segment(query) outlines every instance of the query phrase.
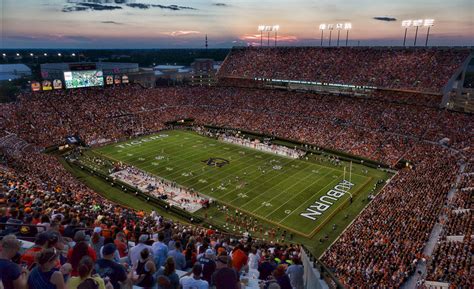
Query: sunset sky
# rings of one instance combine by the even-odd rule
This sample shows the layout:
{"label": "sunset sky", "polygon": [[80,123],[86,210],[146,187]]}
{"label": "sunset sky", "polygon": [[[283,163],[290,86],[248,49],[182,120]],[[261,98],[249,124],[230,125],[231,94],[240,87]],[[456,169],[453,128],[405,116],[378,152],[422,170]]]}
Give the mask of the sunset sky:
{"label": "sunset sky", "polygon": [[[474,45],[474,0],[345,0],[321,0],[317,1],[303,0],[282,1],[257,0],[217,0],[213,1],[197,0],[128,0],[1,0],[1,48],[198,48],[204,46],[204,38],[207,33],[210,48],[231,47],[235,45],[259,44],[259,33],[256,27],[261,24],[280,24],[279,37],[279,45],[319,45],[319,24],[351,22],[353,27],[349,36],[351,45],[356,45],[360,40],[360,45],[401,45],[404,31],[401,25],[401,20],[435,18],[435,25],[431,30],[430,45]],[[426,28],[419,30],[419,43],[424,44]],[[413,44],[414,29],[409,29],[409,43]],[[394,21],[377,20],[373,17],[387,17]]]}

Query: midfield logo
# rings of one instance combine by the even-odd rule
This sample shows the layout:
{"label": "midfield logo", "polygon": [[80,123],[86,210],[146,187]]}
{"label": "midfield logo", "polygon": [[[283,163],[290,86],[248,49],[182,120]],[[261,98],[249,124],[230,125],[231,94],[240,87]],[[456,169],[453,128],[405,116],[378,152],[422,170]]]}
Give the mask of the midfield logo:
{"label": "midfield logo", "polygon": [[228,160],[221,158],[210,158],[206,160],[201,161],[209,166],[223,167],[224,166],[230,163]]}

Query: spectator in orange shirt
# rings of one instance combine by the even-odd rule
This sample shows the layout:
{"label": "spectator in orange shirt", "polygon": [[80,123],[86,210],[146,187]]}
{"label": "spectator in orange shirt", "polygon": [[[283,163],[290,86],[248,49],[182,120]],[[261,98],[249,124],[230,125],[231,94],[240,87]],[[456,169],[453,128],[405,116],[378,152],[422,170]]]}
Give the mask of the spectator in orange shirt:
{"label": "spectator in orange shirt", "polygon": [[117,233],[114,243],[116,246],[120,256],[120,258],[126,257],[128,254],[128,248],[125,236],[126,235],[122,232],[118,232],[120,233]]}
{"label": "spectator in orange shirt", "polygon": [[20,259],[22,264],[26,264],[30,271],[32,266],[35,262],[35,260],[37,253],[48,247],[49,235],[48,233],[44,232],[37,234],[35,241],[35,245],[24,252]]}
{"label": "spectator in orange shirt", "polygon": [[246,254],[243,250],[243,245],[239,243],[234,249],[232,253],[232,267],[238,272],[240,272],[243,266],[247,264],[248,260],[248,256]]}

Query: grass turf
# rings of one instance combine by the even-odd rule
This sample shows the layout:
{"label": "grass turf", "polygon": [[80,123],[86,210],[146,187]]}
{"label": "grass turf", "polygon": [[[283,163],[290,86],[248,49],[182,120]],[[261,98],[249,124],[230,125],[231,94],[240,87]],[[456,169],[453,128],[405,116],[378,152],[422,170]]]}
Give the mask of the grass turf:
{"label": "grass turf", "polygon": [[[312,239],[317,232],[327,232],[328,223],[337,224],[336,232],[350,222],[348,215],[355,216],[366,204],[348,204],[349,194],[343,196],[314,221],[299,215],[341,181],[344,174],[343,165],[348,167],[348,163],[338,166],[323,161],[317,156],[309,156],[308,160],[304,159],[297,160],[284,157],[218,141],[191,131],[163,131],[153,139],[148,136],[99,148],[93,151],[112,160],[120,161],[197,191],[231,207],[258,218],[272,225],[283,228],[304,238]],[[363,202],[377,180],[389,178],[387,173],[359,165],[353,164],[351,180],[355,185],[351,190],[355,197],[353,201]],[[230,162],[221,167],[207,165],[205,161],[211,158],[221,158]],[[350,178],[346,170],[346,179]],[[368,170],[367,174],[362,172]]]}

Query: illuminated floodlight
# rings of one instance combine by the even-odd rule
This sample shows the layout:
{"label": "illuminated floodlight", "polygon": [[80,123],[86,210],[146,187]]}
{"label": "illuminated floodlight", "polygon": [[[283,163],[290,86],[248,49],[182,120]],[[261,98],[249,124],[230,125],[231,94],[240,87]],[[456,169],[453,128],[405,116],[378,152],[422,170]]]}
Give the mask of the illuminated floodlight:
{"label": "illuminated floodlight", "polygon": [[328,30],[333,30],[334,28],[334,24],[328,24]]}
{"label": "illuminated floodlight", "polygon": [[18,53],[16,53],[17,58],[19,56],[21,55]]}
{"label": "illuminated floodlight", "polygon": [[3,53],[2,56],[5,57],[6,57],[6,53]]}
{"label": "illuminated floodlight", "polygon": [[45,57],[49,55],[46,53],[43,54]]}
{"label": "illuminated floodlight", "polygon": [[423,26],[427,27],[434,26],[434,21],[436,20],[432,19],[425,19],[423,25]]}
{"label": "illuminated floodlight", "polygon": [[56,54],[60,57],[62,54],[60,53]]}
{"label": "illuminated floodlight", "polygon": [[74,53],[72,53],[71,56],[74,57],[77,55]]}
{"label": "illuminated floodlight", "polygon": [[273,32],[275,33],[275,47],[277,43],[277,33],[280,27],[279,25],[259,25],[258,27],[258,31],[259,31],[261,35],[261,46],[263,46],[263,34],[265,31],[268,35],[267,36],[267,44],[269,47],[270,43],[270,33]]}
{"label": "illuminated floodlight", "polygon": [[402,23],[402,27],[407,28],[411,27],[412,25],[413,20],[403,20]]}
{"label": "illuminated floodlight", "polygon": [[327,29],[327,24],[320,24],[319,27],[320,30],[324,30]]}
{"label": "illuminated floodlight", "polygon": [[352,23],[348,22],[346,23],[344,23],[344,28],[345,30],[349,30],[352,29]]}
{"label": "illuminated floodlight", "polygon": [[337,23],[336,25],[336,29],[339,30],[343,29],[343,24],[341,23]]}
{"label": "illuminated floodlight", "polygon": [[424,21],[422,20],[424,19],[416,19],[418,20],[413,20],[412,24],[414,27],[418,27],[422,26]]}
{"label": "illuminated floodlight", "polygon": [[30,53],[30,56],[33,57],[35,55],[32,53]]}

